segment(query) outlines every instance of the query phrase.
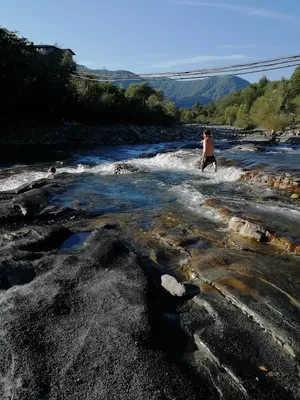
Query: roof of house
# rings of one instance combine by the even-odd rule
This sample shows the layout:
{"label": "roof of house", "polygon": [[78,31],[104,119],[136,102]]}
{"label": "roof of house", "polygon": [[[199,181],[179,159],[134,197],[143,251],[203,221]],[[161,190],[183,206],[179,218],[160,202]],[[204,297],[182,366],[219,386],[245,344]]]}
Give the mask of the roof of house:
{"label": "roof of house", "polygon": [[42,48],[51,48],[63,51],[70,51],[73,55],[77,55],[70,49],[61,49],[58,47],[54,45],[47,45],[41,44],[39,45],[33,45],[33,47],[41,49]]}
{"label": "roof of house", "polygon": [[69,49],[64,49],[62,50],[69,51],[74,55],[76,55],[72,50],[68,48]]}

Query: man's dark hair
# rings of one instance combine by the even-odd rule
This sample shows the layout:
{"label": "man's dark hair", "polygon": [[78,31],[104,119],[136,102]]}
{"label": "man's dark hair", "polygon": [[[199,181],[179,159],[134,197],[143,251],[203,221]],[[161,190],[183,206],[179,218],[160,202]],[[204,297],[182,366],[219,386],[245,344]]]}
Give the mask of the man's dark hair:
{"label": "man's dark hair", "polygon": [[54,174],[56,173],[56,169],[53,165],[51,168],[50,166],[50,172]]}
{"label": "man's dark hair", "polygon": [[203,134],[210,137],[211,135],[211,131],[209,129],[206,129],[206,131],[205,129],[203,133],[205,133]]}

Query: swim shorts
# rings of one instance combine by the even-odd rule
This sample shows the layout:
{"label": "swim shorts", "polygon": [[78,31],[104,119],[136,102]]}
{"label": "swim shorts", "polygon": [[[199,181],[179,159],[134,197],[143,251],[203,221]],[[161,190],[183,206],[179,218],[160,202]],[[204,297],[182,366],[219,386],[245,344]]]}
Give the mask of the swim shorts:
{"label": "swim shorts", "polygon": [[207,166],[216,162],[215,156],[214,155],[212,156],[207,156],[204,160],[203,158],[202,165],[202,169],[205,169]]}

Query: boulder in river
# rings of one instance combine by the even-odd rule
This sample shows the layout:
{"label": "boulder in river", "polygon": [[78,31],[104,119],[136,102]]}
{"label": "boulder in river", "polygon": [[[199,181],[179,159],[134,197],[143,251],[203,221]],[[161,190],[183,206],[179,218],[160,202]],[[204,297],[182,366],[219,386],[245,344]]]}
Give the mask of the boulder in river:
{"label": "boulder in river", "polygon": [[241,218],[236,217],[232,217],[229,222],[229,229],[239,234],[244,237],[255,239],[255,240],[263,242],[267,241],[268,232],[266,229],[259,225]]}

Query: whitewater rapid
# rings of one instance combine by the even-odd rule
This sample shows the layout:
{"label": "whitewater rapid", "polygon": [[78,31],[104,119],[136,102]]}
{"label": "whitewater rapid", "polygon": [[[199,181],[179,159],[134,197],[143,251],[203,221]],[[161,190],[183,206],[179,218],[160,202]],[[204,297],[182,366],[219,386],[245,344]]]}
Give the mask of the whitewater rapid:
{"label": "whitewater rapid", "polygon": [[[175,152],[158,154],[150,158],[135,158],[107,163],[103,158],[98,165],[79,164],[70,166],[57,167],[57,175],[65,173],[72,174],[81,174],[85,173],[102,176],[106,176],[118,174],[123,174],[144,173],[156,171],[169,171],[170,174],[173,171],[183,171],[188,172],[193,175],[200,175],[199,165],[200,161],[199,152],[194,150],[180,150]],[[11,174],[6,178],[0,180],[0,191],[8,191],[16,189],[23,185],[28,184],[47,177],[48,171],[27,171],[16,173],[12,169]],[[236,167],[224,167],[220,166],[217,173],[212,172],[212,167],[208,167],[204,174],[202,174],[203,184],[212,183],[233,182],[239,179],[243,173],[241,169]],[[89,155],[86,159],[82,158],[85,162],[92,161]],[[22,168],[26,169],[26,165]]]}

